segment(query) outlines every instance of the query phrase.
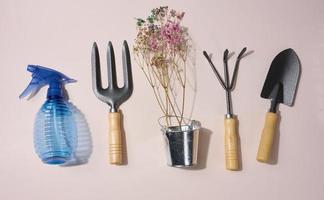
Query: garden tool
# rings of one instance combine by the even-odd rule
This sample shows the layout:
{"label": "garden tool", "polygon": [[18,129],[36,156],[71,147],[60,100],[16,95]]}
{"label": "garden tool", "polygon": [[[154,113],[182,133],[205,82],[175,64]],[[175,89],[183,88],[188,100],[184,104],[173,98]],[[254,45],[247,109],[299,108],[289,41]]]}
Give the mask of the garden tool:
{"label": "garden tool", "polygon": [[271,158],[272,147],[275,136],[278,120],[278,116],[277,109],[279,102],[289,106],[293,105],[294,100],[300,75],[300,70],[301,66],[297,55],[293,49],[286,49],[277,55],[272,62],[267,75],[261,94],[261,98],[271,99],[271,104],[269,112],[266,115],[265,124],[263,129],[258,151],[257,156],[258,161],[267,163],[270,162]]}
{"label": "garden tool", "polygon": [[232,105],[231,94],[235,87],[237,76],[239,63],[243,55],[246,51],[245,47],[240,53],[237,58],[233,72],[232,77],[230,82],[229,79],[228,63],[229,55],[229,51],[226,49],[224,52],[223,60],[224,66],[224,81],[222,77],[221,77],[206,51],[202,52],[208,61],[218,80],[226,92],[227,113],[225,116],[224,127],[225,125],[225,163],[226,169],[231,170],[239,170],[238,142],[237,121],[233,113]]}
{"label": "garden tool", "polygon": [[99,53],[98,48],[96,43],[93,44],[92,53],[92,85],[94,93],[100,100],[106,103],[110,106],[109,121],[109,145],[110,163],[113,164],[119,165],[123,163],[122,154],[123,150],[122,143],[121,114],[119,110],[119,106],[124,102],[131,96],[133,89],[133,81],[132,76],[130,55],[128,45],[124,40],[123,45],[122,53],[124,85],[121,89],[117,84],[116,72],[115,59],[113,46],[111,42],[108,43],[107,55],[108,81],[108,88],[102,88],[101,74]]}

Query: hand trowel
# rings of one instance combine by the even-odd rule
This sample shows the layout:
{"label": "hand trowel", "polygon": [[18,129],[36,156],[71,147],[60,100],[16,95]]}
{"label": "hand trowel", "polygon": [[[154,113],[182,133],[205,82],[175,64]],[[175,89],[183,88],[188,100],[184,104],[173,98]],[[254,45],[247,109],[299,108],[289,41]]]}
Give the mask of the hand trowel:
{"label": "hand trowel", "polygon": [[266,115],[264,128],[263,129],[258,151],[257,156],[257,160],[261,162],[269,163],[271,160],[272,147],[276,132],[278,120],[278,115],[277,111],[279,102],[292,107],[294,100],[296,91],[299,79],[301,66],[297,55],[293,49],[286,49],[277,55],[272,62],[270,67],[261,93],[261,97],[267,99],[271,99],[271,105],[269,111]]}

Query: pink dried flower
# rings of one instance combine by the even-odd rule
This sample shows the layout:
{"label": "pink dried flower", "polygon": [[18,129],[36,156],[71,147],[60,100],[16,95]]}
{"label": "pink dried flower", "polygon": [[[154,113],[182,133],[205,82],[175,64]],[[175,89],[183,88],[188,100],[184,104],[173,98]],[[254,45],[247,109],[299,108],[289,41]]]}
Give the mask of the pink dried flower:
{"label": "pink dried flower", "polygon": [[150,49],[153,51],[157,51],[158,47],[158,43],[156,38],[152,38],[150,41],[149,46],[150,44]]}
{"label": "pink dried flower", "polygon": [[161,29],[161,35],[164,40],[172,47],[177,46],[180,44],[182,35],[181,27],[180,27],[179,23],[171,22],[173,21],[168,21]]}

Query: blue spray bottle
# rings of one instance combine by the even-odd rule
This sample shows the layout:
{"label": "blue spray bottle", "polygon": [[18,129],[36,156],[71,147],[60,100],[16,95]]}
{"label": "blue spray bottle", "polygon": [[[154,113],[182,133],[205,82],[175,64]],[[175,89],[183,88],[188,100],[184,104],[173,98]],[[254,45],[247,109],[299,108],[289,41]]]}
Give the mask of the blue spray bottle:
{"label": "blue spray bottle", "polygon": [[34,65],[28,65],[27,70],[32,73],[32,80],[28,86],[18,98],[22,98],[30,94],[29,99],[36,95],[39,90],[45,85],[49,85],[47,93],[47,99],[38,112],[36,116],[34,127],[34,143],[35,151],[43,162],[47,164],[63,164],[71,158],[76,147],[77,135],[76,126],[72,110],[68,101],[64,87],[65,84],[76,82],[76,81],[57,71],[45,67]]}

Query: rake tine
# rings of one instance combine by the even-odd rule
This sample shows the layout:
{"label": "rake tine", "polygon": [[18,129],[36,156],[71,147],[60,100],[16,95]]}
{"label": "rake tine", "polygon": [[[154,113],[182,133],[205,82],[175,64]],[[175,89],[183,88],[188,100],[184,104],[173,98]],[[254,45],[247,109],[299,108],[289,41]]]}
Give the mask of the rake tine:
{"label": "rake tine", "polygon": [[226,90],[229,90],[229,79],[228,64],[228,54],[229,52],[227,48],[224,52],[223,60],[224,66],[224,76],[225,80]]}
{"label": "rake tine", "polygon": [[122,58],[123,70],[124,84],[124,88],[125,88],[132,92],[133,90],[133,84],[132,75],[131,62],[129,50],[129,48],[126,40],[125,39],[123,43],[122,54]]}
{"label": "rake tine", "polygon": [[237,59],[239,59],[240,60],[243,56],[247,49],[245,46],[241,51]]}
{"label": "rake tine", "polygon": [[93,43],[91,59],[92,67],[92,83],[93,89],[97,95],[103,90],[102,85],[101,76],[100,61],[98,47],[96,43],[96,42]]}
{"label": "rake tine", "polygon": [[224,52],[223,60],[224,66],[224,73],[226,89],[225,88],[226,93],[226,97],[227,113],[226,117],[231,118],[232,116],[232,105],[231,96],[229,88],[229,80],[228,63],[228,54],[229,52],[227,48]]}
{"label": "rake tine", "polygon": [[117,84],[116,69],[115,62],[115,58],[113,46],[111,42],[109,40],[107,51],[107,63],[108,81],[108,85],[109,89],[113,89],[118,88]]}
{"label": "rake tine", "polygon": [[243,48],[237,58],[234,69],[231,82],[230,85],[229,90],[233,90],[235,86],[237,77],[238,70],[239,64],[240,61],[247,49],[246,47],[244,48]]}
{"label": "rake tine", "polygon": [[203,51],[203,55],[205,56],[209,63],[216,76],[222,87],[226,90],[227,90],[224,82],[217,70],[214,65],[207,53],[206,51]]}

